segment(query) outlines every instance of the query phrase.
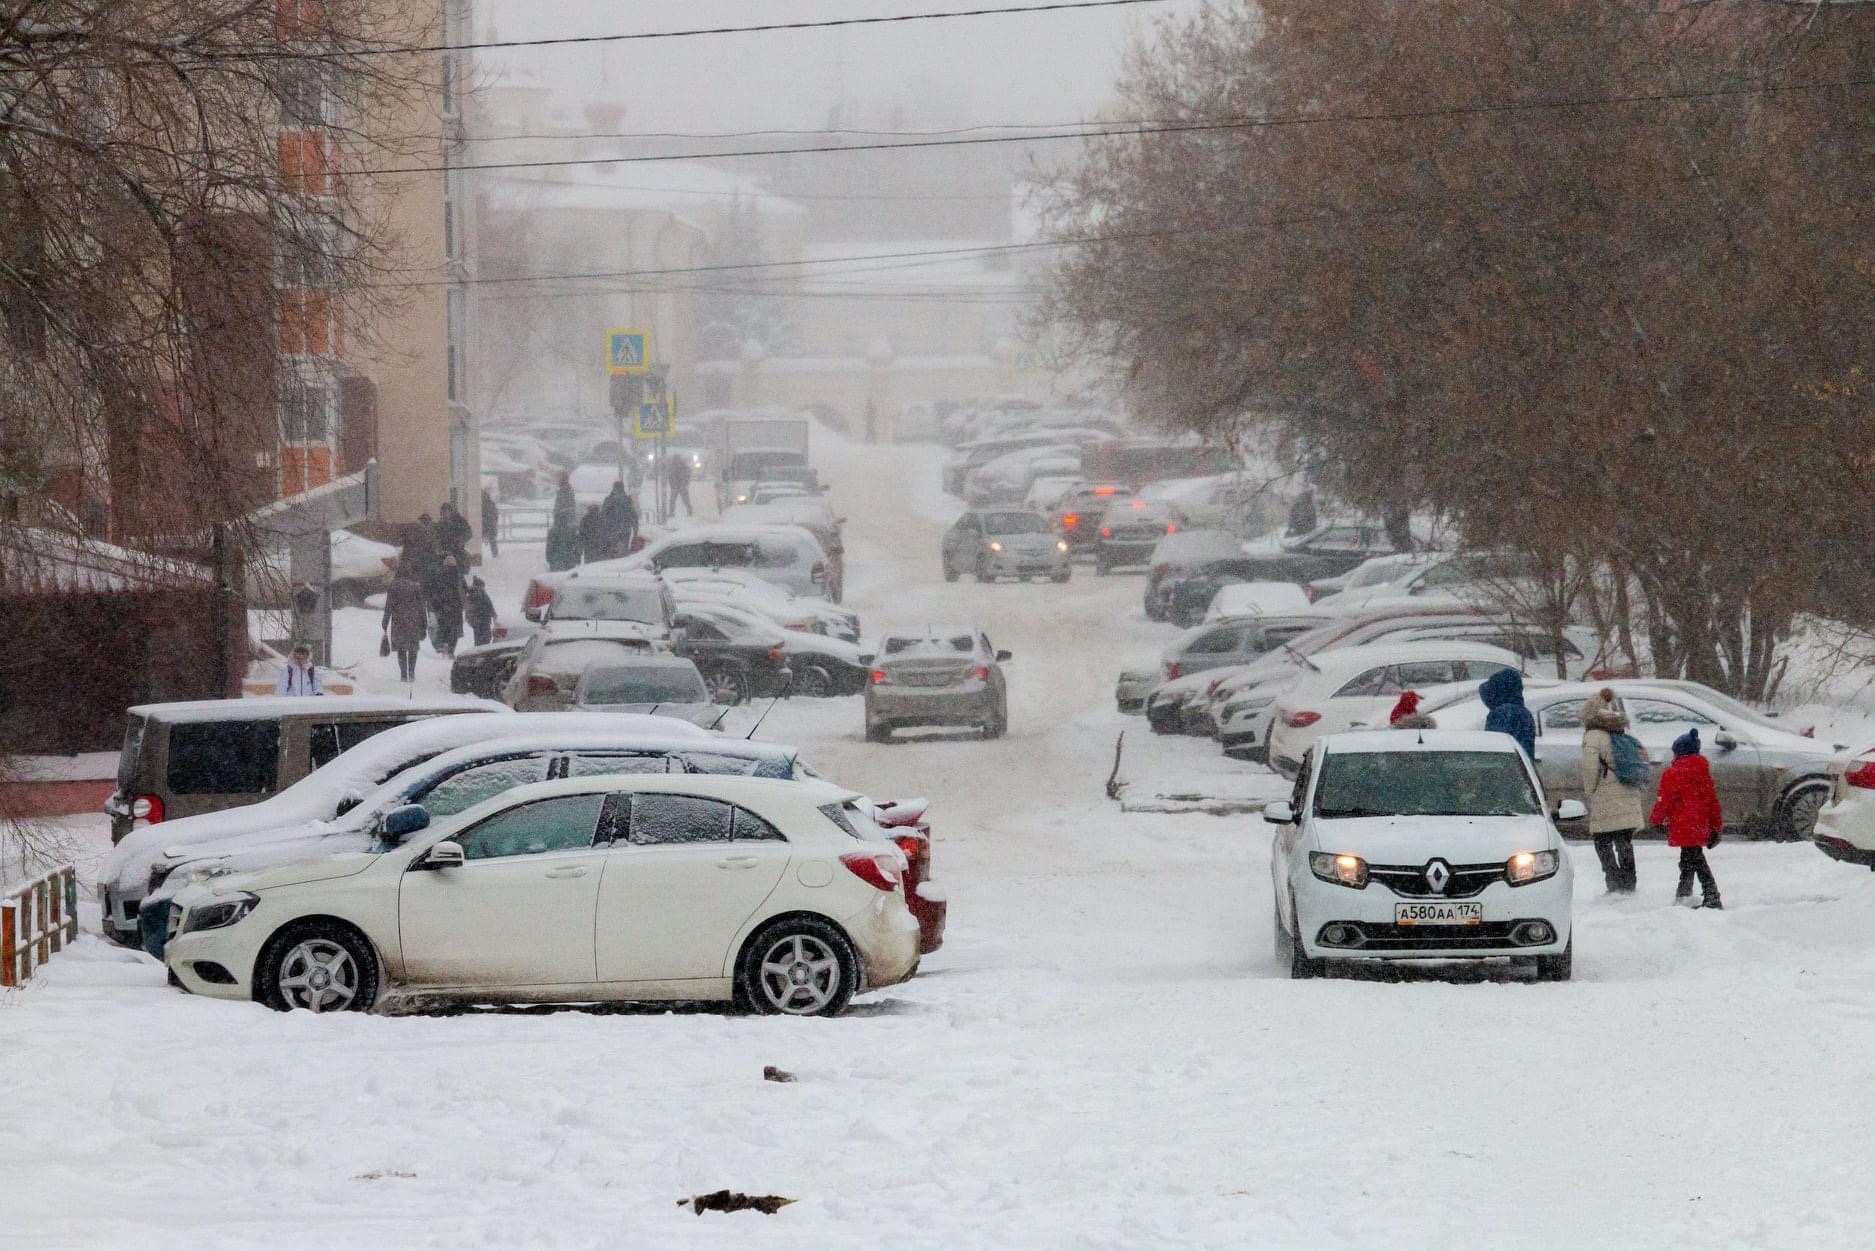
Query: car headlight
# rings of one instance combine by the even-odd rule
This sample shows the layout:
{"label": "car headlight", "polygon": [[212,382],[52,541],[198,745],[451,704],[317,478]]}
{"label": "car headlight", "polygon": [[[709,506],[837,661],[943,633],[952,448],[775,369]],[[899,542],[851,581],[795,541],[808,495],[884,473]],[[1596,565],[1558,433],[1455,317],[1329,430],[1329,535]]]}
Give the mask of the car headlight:
{"label": "car headlight", "polygon": [[1559,857],[1556,851],[1518,852],[1506,861],[1505,877],[1510,886],[1515,887],[1543,880],[1554,875],[1559,869]]}
{"label": "car headlight", "polygon": [[992,541],[989,545],[990,552],[999,553],[1003,550],[1003,545],[998,541]]}
{"label": "car headlight", "polygon": [[183,928],[184,933],[227,927],[237,923],[252,911],[259,901],[257,896],[245,893],[217,900],[189,910]]}
{"label": "car headlight", "polygon": [[1064,540],[1058,540],[1056,545],[1058,552],[1065,553],[1069,551],[1069,546]]}
{"label": "car headlight", "polygon": [[1310,868],[1314,875],[1321,880],[1362,890],[1368,882],[1368,865],[1362,858],[1353,855],[1317,852],[1310,855]]}

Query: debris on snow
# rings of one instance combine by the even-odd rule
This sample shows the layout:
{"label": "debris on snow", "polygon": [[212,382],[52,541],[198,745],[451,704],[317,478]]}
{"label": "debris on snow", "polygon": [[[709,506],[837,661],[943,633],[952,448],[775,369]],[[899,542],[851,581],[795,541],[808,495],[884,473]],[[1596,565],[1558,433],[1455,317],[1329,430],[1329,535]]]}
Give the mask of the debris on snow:
{"label": "debris on snow", "polygon": [[796,1200],[774,1195],[753,1196],[725,1189],[685,1199],[677,1200],[678,1206],[689,1205],[698,1216],[707,1211],[731,1212],[752,1209],[765,1214],[776,1214],[782,1207],[793,1204]]}
{"label": "debris on snow", "polygon": [[792,1083],[797,1081],[795,1074],[772,1065],[764,1066],[763,1077],[765,1081],[780,1083]]}

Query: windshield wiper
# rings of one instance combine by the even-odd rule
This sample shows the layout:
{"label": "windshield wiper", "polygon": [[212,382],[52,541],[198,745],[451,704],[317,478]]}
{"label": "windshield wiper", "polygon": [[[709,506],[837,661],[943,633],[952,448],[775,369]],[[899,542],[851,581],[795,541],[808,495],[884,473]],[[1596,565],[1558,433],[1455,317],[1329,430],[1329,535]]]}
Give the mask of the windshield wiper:
{"label": "windshield wiper", "polygon": [[1354,818],[1393,815],[1359,807],[1350,808],[1318,809],[1316,816],[1326,819]]}

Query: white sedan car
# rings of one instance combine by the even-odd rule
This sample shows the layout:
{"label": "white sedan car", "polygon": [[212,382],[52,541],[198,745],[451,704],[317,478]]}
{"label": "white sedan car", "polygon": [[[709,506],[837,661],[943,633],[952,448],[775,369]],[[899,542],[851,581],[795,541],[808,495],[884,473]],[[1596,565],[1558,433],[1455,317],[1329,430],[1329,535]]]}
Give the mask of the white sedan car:
{"label": "white sedan car", "polygon": [[1308,658],[1305,673],[1283,691],[1274,702],[1268,744],[1269,762],[1279,773],[1293,777],[1306,750],[1321,735],[1352,729],[1386,729],[1388,714],[1402,692],[1461,682],[1482,682],[1503,668],[1521,669],[1521,659],[1513,652],[1487,644],[1452,640],[1423,640],[1409,643],[1386,643],[1321,651]]}
{"label": "white sedan car", "polygon": [[588,776],[526,785],[433,824],[426,809],[411,805],[388,813],[377,848],[212,879],[177,895],[164,960],[186,991],[314,1011],[369,1010],[389,993],[484,1001],[731,1000],[765,1014],[837,1015],[857,992],[903,982],[918,963],[919,929],[903,895],[903,852],[860,834],[871,813],[861,796],[826,783],[701,775]]}
{"label": "white sedan car", "polygon": [[[1277,827],[1271,857],[1276,957],[1294,979],[1320,976],[1327,960],[1452,960],[1509,957],[1532,963],[1539,980],[1568,980],[1572,973],[1572,869],[1561,836],[1545,812],[1544,794],[1531,764],[1508,735],[1434,730],[1414,734],[1386,731],[1333,735],[1317,740],[1306,755],[1291,800],[1269,804],[1263,818]],[[1557,819],[1578,819],[1586,814],[1578,801],[1566,801]]]}
{"label": "white sedan car", "polygon": [[1875,746],[1834,757],[1829,764],[1831,787],[1828,800],[1818,813],[1812,838],[1823,853],[1845,863],[1875,869]]}

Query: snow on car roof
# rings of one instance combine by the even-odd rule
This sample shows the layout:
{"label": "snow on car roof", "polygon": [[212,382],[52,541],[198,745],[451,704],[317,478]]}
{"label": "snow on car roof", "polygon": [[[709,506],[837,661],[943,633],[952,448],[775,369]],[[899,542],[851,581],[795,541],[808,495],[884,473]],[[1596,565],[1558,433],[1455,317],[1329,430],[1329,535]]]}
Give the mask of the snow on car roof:
{"label": "snow on car roof", "polygon": [[1315,745],[1324,753],[1341,754],[1395,752],[1473,752],[1516,753],[1521,749],[1510,735],[1493,731],[1432,729],[1421,731],[1383,730],[1347,732],[1323,736]]}
{"label": "snow on car roof", "polygon": [[815,807],[861,800],[861,793],[822,779],[781,779],[718,774],[641,774],[596,775],[532,783],[514,787],[452,819],[468,825],[486,812],[532,800],[600,791],[669,792],[728,801],[774,799]]}
{"label": "snow on car roof", "polygon": [[1400,643],[1379,643],[1324,650],[1310,655],[1307,662],[1322,673],[1336,673],[1360,669],[1372,665],[1420,660],[1481,659],[1501,662],[1510,667],[1521,669],[1523,661],[1516,654],[1500,647],[1466,640],[1427,639]]}
{"label": "snow on car roof", "polygon": [[315,698],[283,696],[141,704],[128,708],[128,715],[157,716],[167,722],[184,722],[230,720],[259,720],[279,717],[404,712],[503,712],[512,711],[497,702],[471,696],[437,696],[420,698],[364,695],[360,696],[323,696]]}

